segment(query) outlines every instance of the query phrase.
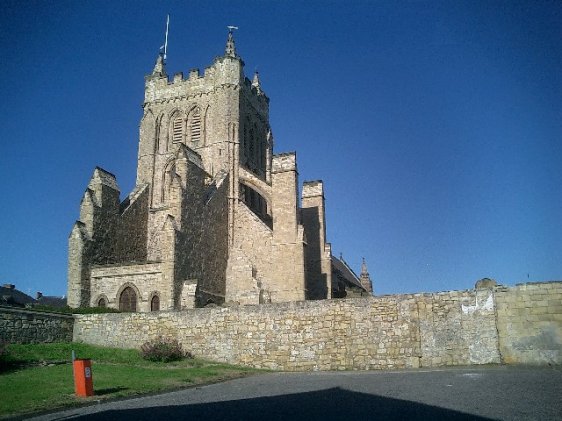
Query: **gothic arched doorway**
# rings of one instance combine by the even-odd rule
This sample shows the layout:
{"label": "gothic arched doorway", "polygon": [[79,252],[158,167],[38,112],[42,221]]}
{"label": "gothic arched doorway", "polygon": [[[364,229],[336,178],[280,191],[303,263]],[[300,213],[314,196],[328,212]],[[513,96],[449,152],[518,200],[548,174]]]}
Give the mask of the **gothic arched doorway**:
{"label": "gothic arched doorway", "polygon": [[130,287],[126,287],[122,292],[119,299],[119,307],[120,311],[127,312],[135,312],[136,310],[137,299],[135,291]]}

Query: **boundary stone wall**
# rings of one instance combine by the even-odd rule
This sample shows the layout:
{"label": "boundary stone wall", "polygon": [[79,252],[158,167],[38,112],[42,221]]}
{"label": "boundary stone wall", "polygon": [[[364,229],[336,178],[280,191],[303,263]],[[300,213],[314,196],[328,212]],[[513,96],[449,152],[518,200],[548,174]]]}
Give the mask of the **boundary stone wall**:
{"label": "boundary stone wall", "polygon": [[499,335],[499,348],[504,362],[510,364],[516,363],[535,364],[562,364],[562,282],[550,282],[546,283],[532,283],[522,284],[509,288],[498,288],[496,294],[497,316],[497,324]]}
{"label": "boundary stone wall", "polygon": [[70,315],[34,311],[12,307],[0,306],[0,341],[11,343],[38,343],[61,342],[71,342],[73,337],[73,331],[74,317]]}
{"label": "boundary stone wall", "polygon": [[407,368],[496,363],[519,364],[562,364],[562,281],[524,284],[508,287],[420,294],[395,295],[338,300],[310,301],[231,307],[222,307],[146,313],[114,313],[71,316],[0,306],[0,340],[15,343],[74,341],[124,348],[138,348],[146,341],[160,336],[178,339],[186,350],[193,352],[196,356],[224,362],[288,371]]}
{"label": "boundary stone wall", "polygon": [[309,301],[233,307],[195,309],[187,311],[119,314],[77,315],[73,340],[95,344],[127,348],[139,348],[144,342],[161,336],[180,340],[185,349],[200,357],[236,364],[287,371],[408,368],[491,363],[501,363],[495,316],[494,293],[491,289],[427,294],[397,295],[337,300]]}

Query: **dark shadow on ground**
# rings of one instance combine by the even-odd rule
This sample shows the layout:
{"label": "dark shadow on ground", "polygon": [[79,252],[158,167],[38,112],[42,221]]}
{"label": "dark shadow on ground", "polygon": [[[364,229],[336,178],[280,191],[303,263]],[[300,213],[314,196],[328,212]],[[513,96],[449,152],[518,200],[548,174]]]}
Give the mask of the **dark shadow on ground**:
{"label": "dark shadow on ground", "polygon": [[25,360],[27,359],[9,359],[6,361],[0,361],[0,374],[5,374],[21,370],[32,367],[41,367],[50,366],[71,364],[71,361],[41,361],[39,362],[33,359]]}
{"label": "dark shadow on ground", "polygon": [[17,371],[23,369],[27,366],[27,364],[20,362],[15,362],[12,361],[8,362],[0,362],[0,375],[9,373]]}
{"label": "dark shadow on ground", "polygon": [[221,420],[267,421],[274,420],[323,420],[422,420],[426,421],[441,420],[488,420],[490,419],[414,402],[355,392],[339,388],[332,388],[319,391],[277,396],[200,404],[150,407],[145,408],[103,411],[95,414],[80,416],[72,419],[89,420],[133,420],[137,421],[162,419]]}
{"label": "dark shadow on ground", "polygon": [[114,388],[96,389],[95,391],[95,395],[101,396],[129,389],[130,388],[124,387],[112,387]]}

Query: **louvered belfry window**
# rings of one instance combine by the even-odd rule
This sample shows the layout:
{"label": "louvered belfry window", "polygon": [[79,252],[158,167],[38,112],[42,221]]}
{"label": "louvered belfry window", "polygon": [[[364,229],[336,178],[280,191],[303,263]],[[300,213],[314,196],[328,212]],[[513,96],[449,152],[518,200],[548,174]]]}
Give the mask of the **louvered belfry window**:
{"label": "louvered belfry window", "polygon": [[191,131],[191,141],[194,142],[199,142],[201,138],[201,114],[199,108],[196,108],[193,112],[191,119],[190,129]]}
{"label": "louvered belfry window", "polygon": [[180,117],[173,119],[172,130],[172,138],[173,142],[181,142],[183,139],[183,119]]}

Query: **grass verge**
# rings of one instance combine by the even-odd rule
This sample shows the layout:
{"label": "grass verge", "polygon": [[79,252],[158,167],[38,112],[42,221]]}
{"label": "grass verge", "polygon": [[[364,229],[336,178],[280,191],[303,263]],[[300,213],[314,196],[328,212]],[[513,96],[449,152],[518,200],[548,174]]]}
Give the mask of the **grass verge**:
{"label": "grass verge", "polygon": [[[170,390],[205,383],[246,376],[258,372],[258,370],[197,359],[186,359],[169,363],[152,362],[142,359],[138,351],[107,348],[75,343],[56,343],[48,344],[8,345],[8,355],[4,357],[3,370],[0,375],[0,418],[85,404],[96,401]],[[91,358],[95,396],[87,398],[79,398],[74,395],[73,373],[71,361],[72,349],[79,358]]]}

